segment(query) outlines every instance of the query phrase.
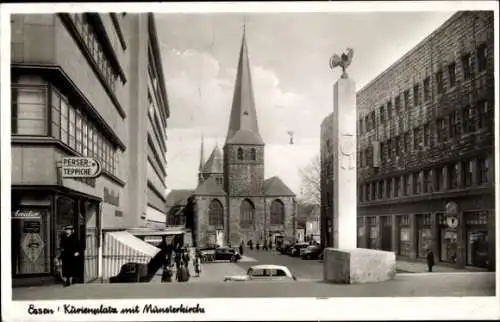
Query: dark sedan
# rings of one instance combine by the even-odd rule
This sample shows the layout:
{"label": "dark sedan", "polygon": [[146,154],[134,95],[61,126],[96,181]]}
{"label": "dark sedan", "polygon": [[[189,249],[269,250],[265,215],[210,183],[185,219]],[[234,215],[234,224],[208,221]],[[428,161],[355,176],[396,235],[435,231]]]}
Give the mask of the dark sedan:
{"label": "dark sedan", "polygon": [[308,247],[310,245],[307,243],[297,243],[295,244],[289,248],[287,254],[293,257],[299,257],[300,255],[301,249]]}
{"label": "dark sedan", "polygon": [[319,258],[322,253],[322,249],[320,245],[311,245],[306,248],[301,250],[301,258],[306,260],[311,259],[319,259]]}
{"label": "dark sedan", "polygon": [[216,249],[215,250],[215,255],[214,253],[215,260],[225,260],[233,262],[236,262],[241,259],[241,254],[240,256],[239,252],[232,248],[226,247],[220,247]]}

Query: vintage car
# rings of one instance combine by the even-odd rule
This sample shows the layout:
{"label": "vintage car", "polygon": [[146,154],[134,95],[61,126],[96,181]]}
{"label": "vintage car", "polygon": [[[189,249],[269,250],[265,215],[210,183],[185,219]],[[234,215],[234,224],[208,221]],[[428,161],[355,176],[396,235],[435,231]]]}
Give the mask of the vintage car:
{"label": "vintage car", "polygon": [[214,249],[201,249],[200,254],[201,260],[204,262],[221,261],[225,261],[236,262],[240,260],[241,256],[238,251],[233,248],[227,247],[218,247]]}
{"label": "vintage car", "polygon": [[297,243],[288,249],[287,254],[290,256],[295,257],[299,257],[300,255],[300,250],[304,248],[306,248],[310,245],[307,243]]}
{"label": "vintage car", "polygon": [[256,265],[249,268],[246,275],[240,275],[228,276],[224,277],[224,282],[235,281],[239,282],[252,281],[297,281],[296,277],[292,273],[286,266],[272,265]]}
{"label": "vintage car", "polygon": [[311,259],[318,259],[322,252],[322,249],[320,245],[310,245],[306,248],[302,248],[301,251],[301,258],[306,260]]}

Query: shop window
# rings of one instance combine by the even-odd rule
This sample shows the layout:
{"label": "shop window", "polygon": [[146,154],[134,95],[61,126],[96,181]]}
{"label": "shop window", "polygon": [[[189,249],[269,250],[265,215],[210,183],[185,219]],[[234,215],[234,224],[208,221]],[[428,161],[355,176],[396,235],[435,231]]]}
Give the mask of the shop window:
{"label": "shop window", "polygon": [[373,249],[377,249],[377,240],[378,230],[376,226],[376,217],[366,217],[366,225],[368,229],[368,248]]}
{"label": "shop window", "polygon": [[25,275],[51,273],[51,255],[50,248],[51,244],[50,235],[49,209],[44,207],[21,207],[12,212],[11,228],[12,250],[12,270],[13,275]]}
{"label": "shop window", "polygon": [[410,231],[409,227],[404,226],[399,228],[399,250],[398,254],[399,256],[408,257],[410,256],[411,240],[410,242]]}
{"label": "shop window", "polygon": [[420,98],[421,93],[420,92],[420,88],[418,84],[417,84],[413,87],[413,91],[414,105],[417,106],[421,104],[421,96]]}
{"label": "shop window", "polygon": [[11,130],[13,134],[20,135],[44,136],[48,135],[47,101],[48,89],[46,85],[30,85],[12,84],[11,125]]}
{"label": "shop window", "polygon": [[477,212],[465,212],[464,217],[466,222],[467,240],[467,254],[466,252],[467,265],[479,267],[487,267],[489,263],[489,253],[488,230],[487,226],[488,222],[488,211],[479,211]]}
{"label": "shop window", "polygon": [[431,96],[430,79],[430,77],[427,77],[423,82],[424,100],[426,102],[430,100]]}
{"label": "shop window", "polygon": [[469,54],[464,54],[461,59],[463,75],[464,80],[470,80],[472,76],[471,57],[471,55]]}
{"label": "shop window", "polygon": [[482,157],[477,160],[477,181],[478,185],[483,185],[488,184],[488,179],[489,163],[487,158]]}
{"label": "shop window", "polygon": [[448,77],[450,85],[450,88],[453,88],[456,84],[456,64],[457,63],[453,62],[452,63],[448,65]]}

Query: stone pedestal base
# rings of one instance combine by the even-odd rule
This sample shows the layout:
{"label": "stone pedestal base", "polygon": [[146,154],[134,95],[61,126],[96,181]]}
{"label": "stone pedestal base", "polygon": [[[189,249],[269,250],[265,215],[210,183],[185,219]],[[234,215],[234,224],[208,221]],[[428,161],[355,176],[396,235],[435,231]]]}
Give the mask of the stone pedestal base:
{"label": "stone pedestal base", "polygon": [[344,249],[326,248],[324,254],[324,280],[328,282],[340,284],[370,283],[390,280],[394,278],[396,273],[396,263],[395,254],[391,252],[369,249],[355,248],[357,249]]}

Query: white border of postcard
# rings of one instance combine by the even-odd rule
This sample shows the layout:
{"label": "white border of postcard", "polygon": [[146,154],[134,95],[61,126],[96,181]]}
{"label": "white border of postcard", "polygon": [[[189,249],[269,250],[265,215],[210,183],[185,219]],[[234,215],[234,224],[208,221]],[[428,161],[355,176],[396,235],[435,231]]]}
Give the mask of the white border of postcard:
{"label": "white border of postcard", "polygon": [[[404,11],[447,11],[470,10],[493,10],[495,14],[495,71],[498,72],[499,62],[498,58],[499,20],[498,1],[465,1],[369,2],[353,1],[351,2],[272,2],[208,3],[122,3],[40,4],[36,3],[22,4],[1,4],[1,104],[2,108],[1,125],[1,164],[2,168],[1,197],[2,274],[2,315],[4,320],[36,320],[53,321],[70,319],[76,321],[118,320],[123,321],[138,320],[276,320],[394,320],[493,319],[500,319],[498,291],[500,279],[496,278],[496,297],[378,298],[342,298],[320,299],[309,298],[213,299],[163,299],[59,301],[38,301],[32,302],[12,301],[11,275],[10,264],[10,171],[11,167],[10,150],[10,98],[10,13],[37,13],[82,11],[107,12],[153,12],[162,13],[195,12],[199,13],[216,12],[321,12],[329,11],[343,12]],[[199,303],[205,310],[205,314],[166,314],[64,315],[59,308],[64,304],[74,304],[80,306],[113,306],[118,309],[132,305],[156,304],[161,307],[183,305],[195,306]],[[499,190],[498,123],[495,123],[495,162],[496,240],[496,262],[499,263]],[[52,315],[30,315],[27,311],[30,304],[53,309],[56,313]],[[498,120],[499,80],[495,76],[495,120]]]}

